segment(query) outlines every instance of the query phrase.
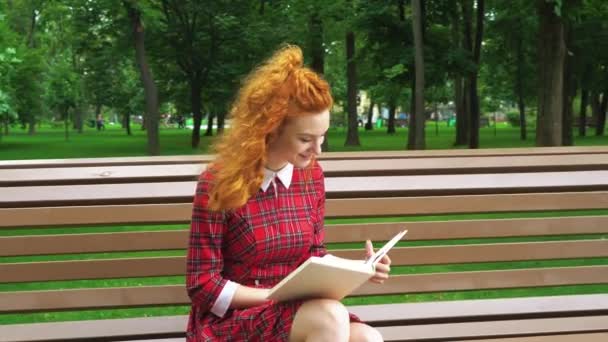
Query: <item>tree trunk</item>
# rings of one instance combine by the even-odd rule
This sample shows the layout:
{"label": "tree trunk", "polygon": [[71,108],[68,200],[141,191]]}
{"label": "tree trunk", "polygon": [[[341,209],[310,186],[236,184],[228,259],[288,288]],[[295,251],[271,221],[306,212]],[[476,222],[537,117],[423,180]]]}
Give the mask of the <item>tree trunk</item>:
{"label": "tree trunk", "polygon": [[589,100],[590,102],[592,113],[592,120],[593,124],[596,128],[596,134],[597,132],[597,124],[599,120],[600,114],[600,94],[598,91],[594,90],[592,91],[591,91]]}
{"label": "tree trunk", "polygon": [[84,119],[84,112],[82,108],[82,102],[81,104],[79,100],[79,103],[74,113],[74,128],[76,129],[77,133],[81,134],[83,133]]}
{"label": "tree trunk", "polygon": [[365,123],[365,129],[366,131],[373,130],[373,125],[372,121],[373,115],[373,109],[375,105],[373,101],[374,100],[370,101],[370,105],[368,109],[366,125]]}
{"label": "tree trunk", "polygon": [[520,126],[520,139],[525,141],[527,138],[527,127],[525,111],[524,89],[523,84],[525,75],[524,74],[524,64],[525,62],[523,44],[523,34],[521,31],[521,18],[519,21],[518,35],[517,46],[517,61],[516,84],[515,89],[516,95],[518,102],[519,118]]}
{"label": "tree trunk", "polygon": [[[311,68],[316,72],[320,74],[324,74],[324,57],[325,53],[323,45],[323,37],[324,31],[323,22],[318,9],[315,7],[310,14],[308,26],[309,32],[309,47],[312,59]],[[329,151],[329,142],[327,133],[325,133],[324,139],[321,147],[322,151]]]}
{"label": "tree trunk", "polygon": [[[468,140],[466,114],[464,107],[463,82],[463,79],[459,72],[455,72],[453,77],[454,87],[454,99],[456,123],[456,137],[454,145],[464,145]],[[459,7],[457,3],[453,8],[451,17],[452,23],[451,31],[452,41],[454,45],[454,50],[461,48],[463,43],[463,40],[461,32],[461,23]]]}
{"label": "tree trunk", "polygon": [[581,98],[579,116],[579,136],[583,137],[586,136],[586,128],[587,122],[586,117],[588,102],[589,92],[587,89],[583,88],[581,90]]}
{"label": "tree trunk", "polygon": [[[32,11],[31,16],[30,27],[28,35],[28,46],[31,50],[36,48],[36,41],[35,36],[37,21],[37,16],[35,7]],[[36,131],[36,113],[30,112],[28,115],[29,126],[28,133],[29,136],[35,135]],[[37,97],[37,101],[39,101],[40,95],[36,94],[37,95],[32,95]],[[37,108],[41,108],[38,105]]]}
{"label": "tree trunk", "polygon": [[2,121],[3,121],[3,125],[4,135],[7,136],[9,135],[9,118],[8,113],[6,113]]}
{"label": "tree trunk", "polygon": [[349,31],[346,35],[346,48],[347,70],[347,104],[348,120],[347,137],[345,142],[345,146],[360,146],[358,131],[357,95],[357,80],[355,56],[355,37],[353,31]]}
{"label": "tree trunk", "polygon": [[205,136],[213,136],[213,123],[215,115],[211,112],[209,112],[207,116],[208,118],[208,122],[206,131]]}
{"label": "tree trunk", "polygon": [[[571,146],[574,144],[572,131],[573,125],[573,111],[572,109],[574,97],[576,96],[577,89],[573,67],[575,64],[574,57],[565,53],[563,68],[563,87],[562,120],[562,145],[567,146]],[[564,40],[567,44],[565,48],[572,45],[572,33],[569,27],[565,27],[564,34],[565,35]]]}
{"label": "tree trunk", "polygon": [[396,104],[394,98],[389,104],[389,113],[387,127],[387,133],[391,135],[396,133],[395,126],[395,120]]}
{"label": "tree trunk", "polygon": [[480,108],[477,87],[477,83],[480,61],[481,45],[483,33],[483,28],[485,8],[485,0],[477,0],[476,32],[475,37],[475,44],[473,48],[473,61],[476,67],[475,71],[470,76],[470,104],[471,108],[470,113],[470,117],[469,148],[474,149],[479,148],[479,132]]}
{"label": "tree trunk", "polygon": [[564,30],[562,19],[554,13],[554,3],[543,0],[538,0],[538,12],[540,19],[538,46],[539,62],[539,98],[536,141],[536,146],[562,146],[562,141],[563,87],[563,67],[565,56]]}
{"label": "tree trunk", "polygon": [[132,135],[131,128],[131,114],[127,112],[124,116],[124,127],[126,130],[127,135],[131,136]]}
{"label": "tree trunk", "polygon": [[146,104],[146,109],[145,124],[147,133],[148,143],[147,147],[149,155],[160,155],[159,130],[158,93],[156,85],[154,81],[152,73],[147,62],[144,40],[144,27],[141,20],[141,12],[130,4],[132,3],[123,0],[123,3],[126,8],[131,21],[137,62],[144,91],[144,95]]}
{"label": "tree trunk", "polygon": [[221,111],[217,113],[217,130],[216,134],[219,135],[223,134],[225,121],[225,111],[221,110],[223,111]]}
{"label": "tree trunk", "polygon": [[598,118],[596,122],[596,136],[603,136],[604,134],[606,119],[608,103],[608,89],[606,89],[603,94],[601,103],[599,107]]}
{"label": "tree trunk", "polygon": [[29,115],[28,118],[28,135],[35,135],[36,133],[36,119],[35,115]]}
{"label": "tree trunk", "polygon": [[412,0],[412,8],[413,16],[412,25],[414,38],[415,54],[415,70],[414,105],[415,110],[411,112],[408,144],[407,149],[417,150],[421,150],[425,149],[425,134],[424,91],[425,84],[424,71],[424,45],[422,33],[422,19],[421,0]]}
{"label": "tree trunk", "polygon": [[193,77],[190,81],[191,98],[191,105],[193,116],[193,126],[191,146],[194,149],[199,147],[200,141],[200,128],[202,120],[202,109],[201,111],[202,103],[202,76],[198,71],[194,73]]}
{"label": "tree trunk", "polygon": [[69,141],[69,107],[67,107],[63,109],[62,110],[64,117],[64,129],[65,141]]}
{"label": "tree trunk", "polygon": [[[458,114],[456,120],[457,137],[456,140],[455,145],[465,145],[470,139],[470,123],[471,114],[470,77],[462,77],[462,115]],[[460,4],[463,15],[463,38],[462,40],[464,49],[472,55],[473,54],[472,47],[473,44],[472,39],[472,5],[471,0],[461,0]]]}

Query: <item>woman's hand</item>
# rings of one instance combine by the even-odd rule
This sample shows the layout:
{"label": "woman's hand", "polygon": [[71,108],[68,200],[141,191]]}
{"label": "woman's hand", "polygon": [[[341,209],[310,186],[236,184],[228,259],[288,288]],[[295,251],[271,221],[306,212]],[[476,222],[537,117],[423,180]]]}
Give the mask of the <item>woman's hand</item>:
{"label": "woman's hand", "polygon": [[[391,260],[387,254],[375,265],[376,274],[369,280],[375,283],[382,284],[389,276]],[[369,239],[366,242],[366,259],[372,256],[374,252],[372,243]]]}

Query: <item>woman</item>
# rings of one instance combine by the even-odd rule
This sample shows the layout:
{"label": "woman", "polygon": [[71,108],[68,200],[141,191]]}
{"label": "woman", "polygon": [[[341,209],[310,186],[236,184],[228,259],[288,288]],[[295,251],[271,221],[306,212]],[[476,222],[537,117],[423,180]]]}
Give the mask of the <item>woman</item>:
{"label": "woman", "polygon": [[[302,51],[296,46],[286,46],[278,51],[246,79],[231,110],[231,128],[218,144],[216,160],[201,174],[195,195],[187,262],[187,288],[192,304],[187,334],[188,341],[382,341],[380,334],[348,312],[339,301],[323,299],[290,301],[278,303],[267,300],[268,290],[311,256],[326,255],[323,226],[325,197],[323,172],[316,159],[329,124],[329,111],[333,103],[328,84],[311,70],[302,66]],[[387,256],[378,266],[373,281],[382,283],[388,276],[390,261]],[[366,254],[371,255],[373,251],[368,241]]]}

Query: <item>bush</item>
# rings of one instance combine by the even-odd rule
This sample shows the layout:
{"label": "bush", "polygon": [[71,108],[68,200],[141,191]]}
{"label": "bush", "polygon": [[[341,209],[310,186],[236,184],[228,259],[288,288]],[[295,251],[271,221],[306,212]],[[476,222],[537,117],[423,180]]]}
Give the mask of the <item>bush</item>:
{"label": "bush", "polygon": [[506,113],[506,117],[509,124],[514,127],[519,127],[520,125],[520,115],[518,111],[511,111]]}
{"label": "bush", "polygon": [[[511,111],[506,113],[506,118],[509,124],[514,127],[519,127],[520,125],[519,115],[519,111]],[[526,110],[526,127],[532,129],[536,127],[536,110],[529,109],[531,110]]]}

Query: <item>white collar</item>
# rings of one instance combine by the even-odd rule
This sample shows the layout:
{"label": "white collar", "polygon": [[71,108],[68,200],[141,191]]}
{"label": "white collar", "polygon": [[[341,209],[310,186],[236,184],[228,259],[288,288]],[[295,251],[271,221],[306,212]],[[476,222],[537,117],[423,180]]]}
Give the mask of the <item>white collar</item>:
{"label": "white collar", "polygon": [[293,171],[294,167],[290,162],[280,170],[275,172],[266,168],[264,170],[264,178],[260,188],[265,192],[268,188],[275,177],[278,177],[285,188],[289,188],[292,180]]}

